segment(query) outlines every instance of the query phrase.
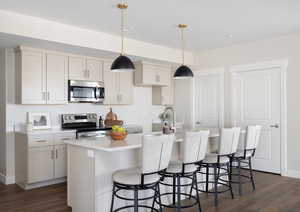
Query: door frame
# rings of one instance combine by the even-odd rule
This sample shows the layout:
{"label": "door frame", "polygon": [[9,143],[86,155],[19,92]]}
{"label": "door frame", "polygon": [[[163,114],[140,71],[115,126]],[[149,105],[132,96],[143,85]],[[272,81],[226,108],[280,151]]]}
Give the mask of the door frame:
{"label": "door frame", "polygon": [[[221,67],[217,67],[219,68],[202,69],[198,69],[200,70],[194,72],[194,75],[197,76],[201,76],[218,75],[219,77],[220,96],[219,99],[220,104],[219,111],[220,116],[219,123],[220,128],[223,128],[224,126],[224,98],[225,94],[224,79],[225,68]],[[196,90],[195,89],[196,83],[194,79],[193,88],[194,93],[193,98],[193,105],[195,105],[196,99],[195,94]],[[195,115],[193,115],[192,118],[193,122],[192,126],[195,127],[195,124],[196,120]],[[195,113],[195,106],[193,106],[193,114],[196,114]]]}
{"label": "door frame", "polygon": [[280,83],[280,107],[281,105],[280,114],[280,135],[281,133],[280,140],[280,149],[281,153],[280,160],[280,168],[282,176],[287,176],[287,116],[286,83],[286,76],[288,64],[288,59],[283,59],[279,60],[267,61],[259,63],[230,66],[230,76],[231,88],[230,92],[231,102],[231,120],[232,126],[236,126],[235,106],[235,102],[236,98],[233,93],[235,85],[233,81],[234,77],[237,73],[253,71],[253,70],[258,71],[271,68],[280,68],[280,78],[281,76]]}

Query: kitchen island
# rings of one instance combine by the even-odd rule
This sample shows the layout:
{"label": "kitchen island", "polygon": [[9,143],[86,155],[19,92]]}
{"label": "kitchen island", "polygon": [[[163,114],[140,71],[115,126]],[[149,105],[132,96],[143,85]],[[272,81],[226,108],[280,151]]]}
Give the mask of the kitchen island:
{"label": "kitchen island", "polygon": [[[142,134],[129,134],[125,140],[121,141],[113,141],[109,136],[105,137],[66,141],[68,148],[68,204],[72,209],[73,212],[106,212],[110,211],[110,207],[112,188],[112,174],[117,170],[139,166],[141,161]],[[183,134],[176,134],[176,141],[173,148],[172,160],[178,159],[179,155],[179,145],[182,140],[183,142]],[[210,141],[212,141],[219,136],[218,132],[211,131],[210,137]],[[115,201],[115,207],[122,206],[128,203],[121,200]],[[210,151],[211,145],[209,145],[208,151]]]}

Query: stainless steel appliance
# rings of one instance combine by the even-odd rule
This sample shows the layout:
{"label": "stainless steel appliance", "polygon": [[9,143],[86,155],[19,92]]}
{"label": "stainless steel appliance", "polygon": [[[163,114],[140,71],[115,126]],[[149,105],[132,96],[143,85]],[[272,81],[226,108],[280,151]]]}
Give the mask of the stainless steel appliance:
{"label": "stainless steel appliance", "polygon": [[61,118],[62,122],[62,129],[76,129],[76,138],[80,139],[81,138],[98,137],[102,137],[110,133],[111,131],[111,127],[101,127],[97,126],[98,119],[97,118],[97,114],[95,113],[85,113],[81,114],[63,114]]}
{"label": "stainless steel appliance", "polygon": [[82,102],[89,103],[87,102],[98,103],[103,103],[105,96],[104,82],[99,82],[81,81],[69,80],[68,87],[69,98],[69,102]]}

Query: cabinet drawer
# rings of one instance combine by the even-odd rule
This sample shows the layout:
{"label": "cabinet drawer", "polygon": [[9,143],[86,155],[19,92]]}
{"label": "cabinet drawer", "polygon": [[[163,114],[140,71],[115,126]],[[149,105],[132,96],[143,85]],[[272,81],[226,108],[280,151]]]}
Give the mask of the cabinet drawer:
{"label": "cabinet drawer", "polygon": [[76,135],[75,132],[73,133],[63,133],[54,135],[54,144],[57,145],[64,144],[65,141],[70,141],[74,139],[76,139]]}
{"label": "cabinet drawer", "polygon": [[48,146],[55,144],[53,142],[53,137],[50,135],[33,135],[28,138],[28,146],[31,147]]}

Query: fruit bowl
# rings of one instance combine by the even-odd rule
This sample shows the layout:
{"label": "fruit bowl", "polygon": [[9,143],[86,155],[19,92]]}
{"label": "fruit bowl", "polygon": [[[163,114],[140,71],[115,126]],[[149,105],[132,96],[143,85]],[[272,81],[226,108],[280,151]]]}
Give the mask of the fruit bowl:
{"label": "fruit bowl", "polygon": [[128,133],[126,132],[111,132],[111,134],[110,135],[113,140],[124,140],[127,136]]}

